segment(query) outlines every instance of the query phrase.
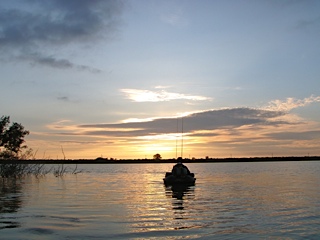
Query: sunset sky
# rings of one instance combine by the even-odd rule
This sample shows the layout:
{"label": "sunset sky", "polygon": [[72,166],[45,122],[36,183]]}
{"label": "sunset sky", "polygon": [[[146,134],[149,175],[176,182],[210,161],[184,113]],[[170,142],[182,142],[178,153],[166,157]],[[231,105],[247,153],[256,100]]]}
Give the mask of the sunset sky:
{"label": "sunset sky", "polygon": [[152,158],[157,152],[164,158],[174,158],[181,155],[181,147],[183,138],[183,157],[216,157],[295,156],[320,155],[320,0],[198,0],[130,0],[126,1],[82,0],[1,0],[0,8],[0,116],[10,116],[11,120],[22,124],[31,133],[26,138],[26,144],[36,152],[35,158],[61,158],[76,159],[104,157],[122,159]]}

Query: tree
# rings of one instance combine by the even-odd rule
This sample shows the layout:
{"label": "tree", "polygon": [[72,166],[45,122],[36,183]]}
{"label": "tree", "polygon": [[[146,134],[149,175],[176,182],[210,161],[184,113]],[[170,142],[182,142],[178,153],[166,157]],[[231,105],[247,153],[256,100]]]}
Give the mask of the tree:
{"label": "tree", "polygon": [[29,131],[25,130],[23,125],[13,122],[9,127],[10,121],[10,117],[8,116],[2,116],[0,119],[0,147],[3,147],[6,151],[2,152],[0,156],[5,157],[13,157],[18,155],[22,148],[26,148],[28,146],[23,146],[21,145],[25,142],[24,137],[29,134]]}
{"label": "tree", "polygon": [[158,153],[154,155],[153,158],[155,160],[161,160],[162,156],[161,158],[161,155]]}

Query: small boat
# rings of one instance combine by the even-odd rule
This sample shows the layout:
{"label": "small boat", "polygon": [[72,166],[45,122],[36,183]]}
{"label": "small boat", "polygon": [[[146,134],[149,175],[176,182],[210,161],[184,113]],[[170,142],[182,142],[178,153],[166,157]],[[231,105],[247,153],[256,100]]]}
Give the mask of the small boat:
{"label": "small boat", "polygon": [[[166,172],[165,177],[166,178],[163,178],[164,183],[166,186],[171,185],[186,185],[191,186],[195,184],[196,179],[194,173],[191,173],[187,167],[182,164],[183,146],[183,118],[181,118],[182,123],[181,140],[181,157],[177,157],[178,162],[174,167],[172,171],[172,172]],[[176,166],[183,167],[181,168],[185,170],[178,170],[179,173],[175,172],[175,174],[172,174]],[[177,133],[178,131],[178,120],[177,118]],[[177,140],[176,142],[176,155],[177,153]]]}
{"label": "small boat", "polygon": [[179,177],[172,174],[172,172],[166,172],[165,177],[163,180],[165,185],[174,185],[179,184],[194,185],[196,180],[194,173],[191,173],[187,175]]}

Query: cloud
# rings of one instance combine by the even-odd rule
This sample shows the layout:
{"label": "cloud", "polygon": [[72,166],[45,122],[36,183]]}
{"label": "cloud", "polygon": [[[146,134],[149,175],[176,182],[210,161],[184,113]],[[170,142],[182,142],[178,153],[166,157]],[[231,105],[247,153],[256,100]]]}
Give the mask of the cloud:
{"label": "cloud", "polygon": [[108,142],[108,146],[111,151],[125,147],[134,151],[158,151],[165,148],[168,150],[163,150],[172,157],[176,151],[175,146],[180,145],[183,135],[185,151],[198,156],[203,156],[217,152],[220,157],[226,157],[231,153],[238,156],[268,156],[272,154],[276,154],[280,156],[288,155],[299,155],[308,152],[317,152],[320,141],[319,135],[320,131],[320,127],[318,123],[304,120],[296,117],[286,111],[282,111],[248,108],[229,108],[224,109],[200,111],[188,114],[183,117],[152,118],[139,121],[132,122],[97,124],[85,124],[77,125],[71,122],[65,121],[54,123],[48,126],[50,128],[51,134],[60,139],[62,136],[72,141],[101,141]]}
{"label": "cloud", "polygon": [[41,65],[50,67],[54,68],[65,69],[73,68],[79,70],[88,71],[93,73],[97,73],[101,72],[101,70],[87,66],[83,65],[78,65],[73,63],[66,59],[58,59],[52,56],[42,56],[38,53],[34,53],[29,55],[26,54],[21,56],[17,58],[19,60],[26,61],[30,62],[31,65]]}
{"label": "cloud", "polygon": [[184,10],[180,7],[182,6],[174,6],[174,4],[170,6],[168,6],[167,10],[164,10],[164,11],[160,16],[161,21],[174,27],[184,27],[188,25],[188,21],[186,17],[185,18]]}
{"label": "cloud", "polygon": [[301,29],[305,29],[310,27],[314,27],[318,28],[320,25],[320,16],[319,16],[316,18],[311,19],[305,20],[306,19],[298,21],[297,25],[296,23],[296,28]]}
{"label": "cloud", "polygon": [[0,21],[1,25],[0,32],[0,50],[10,55],[15,54],[19,56],[22,55],[22,59],[24,60],[59,68],[68,68],[75,67],[79,69],[88,70],[86,66],[80,66],[72,64],[68,60],[56,59],[52,56],[46,56],[46,49],[53,47],[63,47],[67,44],[82,44],[91,41],[95,41],[102,38],[112,38],[119,25],[119,17],[122,11],[123,5],[121,1],[113,0],[106,1],[102,0],[97,0],[93,1],[87,0],[27,0],[11,6],[9,1],[2,2],[0,9]]}
{"label": "cloud", "polygon": [[[200,131],[210,131],[220,129],[224,129],[237,128],[248,125],[267,125],[290,124],[285,121],[281,121],[277,118],[285,114],[281,112],[246,108],[236,108],[232,109],[210,110],[191,114],[183,118],[184,130],[190,133]],[[91,125],[89,124],[76,126],[85,134],[91,135],[120,136],[134,137],[150,135],[165,134],[175,134],[177,131],[177,118],[161,118],[148,121],[111,124],[95,124]],[[91,130],[85,130],[87,129],[93,129]]]}
{"label": "cloud", "polygon": [[180,10],[179,12],[171,13],[165,14],[167,15],[162,15],[161,18],[162,21],[169,24],[173,26],[179,26],[177,27],[185,26],[189,23],[188,22],[183,16],[182,12]]}
{"label": "cloud", "polygon": [[74,104],[78,104],[79,102],[79,100],[75,99],[73,99],[67,96],[62,95],[55,98],[60,102],[63,102],[65,104],[69,103]]}
{"label": "cloud", "polygon": [[184,99],[187,100],[198,101],[211,100],[211,98],[200,96],[187,95],[183,94],[177,93],[168,92],[164,90],[158,91],[143,90],[137,89],[121,89],[120,91],[126,94],[126,97],[131,100],[135,102],[159,102],[176,100],[180,100]]}
{"label": "cloud", "polygon": [[62,97],[58,97],[57,99],[61,101],[67,102],[70,101],[69,98],[70,97],[64,96]]}
{"label": "cloud", "polygon": [[314,140],[318,139],[320,142],[320,130],[316,130],[312,131],[294,131],[280,132],[267,134],[267,136],[268,136],[279,139],[286,140]]}
{"label": "cloud", "polygon": [[59,142],[64,143],[75,145],[95,145],[99,144],[100,145],[111,144],[114,142],[110,141],[78,141],[66,140],[62,140]]}
{"label": "cloud", "polygon": [[[148,135],[167,134],[173,134],[177,133],[177,122],[181,126],[181,121],[183,121],[184,129],[184,133],[206,136],[211,134],[216,135],[219,130],[220,133],[226,130],[233,131],[234,136],[240,131],[251,130],[248,132],[261,131],[267,128],[273,127],[281,129],[276,134],[281,133],[284,126],[289,126],[296,130],[297,126],[308,122],[286,111],[294,106],[303,106],[315,101],[320,101],[320,97],[311,96],[302,100],[289,101],[289,107],[277,107],[276,110],[249,108],[229,108],[214,110],[209,110],[194,112],[178,117],[171,117],[140,119],[135,119],[135,121],[128,121],[120,123],[116,123],[86,124],[76,125],[69,121],[65,120],[51,124],[49,128],[53,130],[65,130],[67,134],[72,132],[81,135],[118,136],[136,137]],[[61,97],[60,100],[67,101],[68,97]],[[315,130],[305,129],[302,131],[313,131]],[[312,129],[318,127],[310,125]],[[265,132],[266,135],[271,133]],[[277,109],[282,109],[281,111]]]}
{"label": "cloud", "polygon": [[291,110],[299,107],[303,107],[312,103],[316,102],[320,102],[320,96],[315,96],[311,95],[310,97],[302,99],[288,98],[285,100],[276,100],[270,101],[266,107],[265,108],[266,110],[275,111],[287,111],[287,112]]}

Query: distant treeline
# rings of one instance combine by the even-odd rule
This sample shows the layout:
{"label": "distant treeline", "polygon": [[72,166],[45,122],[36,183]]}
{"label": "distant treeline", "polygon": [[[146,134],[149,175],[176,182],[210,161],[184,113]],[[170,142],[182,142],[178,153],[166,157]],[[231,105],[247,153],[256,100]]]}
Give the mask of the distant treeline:
{"label": "distant treeline", "polygon": [[[121,160],[104,158],[99,157],[95,159],[80,159],[72,160],[68,159],[64,160],[59,160],[47,159],[43,160],[39,159],[35,160],[0,160],[0,164],[3,163],[9,163],[7,162],[14,163],[33,164],[37,163],[42,164],[93,164],[97,163],[102,164],[106,164],[137,163],[141,164],[142,163],[175,163],[178,161],[175,159],[163,159],[159,160],[151,159],[119,159]],[[185,163],[213,163],[234,162],[260,162],[283,161],[320,161],[320,156],[310,156],[298,157],[292,156],[290,157],[263,157],[241,158],[216,158],[194,159],[183,159],[182,162]]]}

